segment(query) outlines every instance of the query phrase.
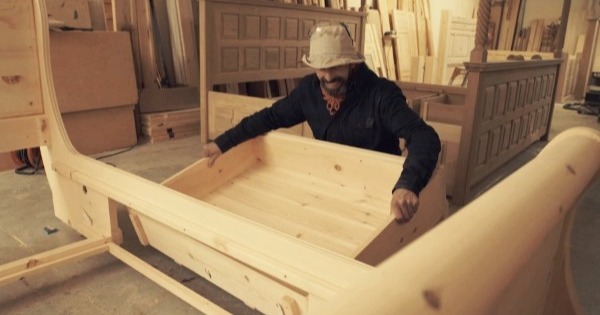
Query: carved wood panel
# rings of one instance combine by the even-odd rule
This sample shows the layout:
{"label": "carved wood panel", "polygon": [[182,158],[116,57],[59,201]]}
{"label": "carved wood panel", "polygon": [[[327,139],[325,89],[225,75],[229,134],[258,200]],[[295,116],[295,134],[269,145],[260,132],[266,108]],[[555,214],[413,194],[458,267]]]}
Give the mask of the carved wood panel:
{"label": "carved wood panel", "polygon": [[538,140],[545,134],[549,121],[549,114],[552,107],[556,70],[555,66],[536,69],[515,69],[509,72],[482,72],[481,77],[482,86],[480,86],[480,96],[477,106],[481,108],[475,112],[479,115],[474,130],[475,147],[473,147],[474,167],[470,182],[474,184],[483,178],[532,143]]}
{"label": "carved wood panel", "polygon": [[301,62],[301,56],[309,51],[308,32],[313,25],[320,22],[342,22],[346,23],[358,49],[362,52],[363,23],[364,15],[363,13],[281,4],[250,1],[222,1],[207,1],[208,20],[207,27],[207,53],[209,72],[208,80],[210,84],[217,84],[301,77],[313,71]]}

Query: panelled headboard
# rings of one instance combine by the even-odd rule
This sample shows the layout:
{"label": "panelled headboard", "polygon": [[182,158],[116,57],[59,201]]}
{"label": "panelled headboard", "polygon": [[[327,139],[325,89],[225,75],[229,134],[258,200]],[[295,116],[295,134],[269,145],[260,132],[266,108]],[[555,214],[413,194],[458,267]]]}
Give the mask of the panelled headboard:
{"label": "panelled headboard", "polygon": [[303,54],[307,53],[309,48],[308,32],[313,25],[320,22],[342,22],[346,23],[358,49],[364,52],[364,25],[366,21],[366,13],[268,1],[224,0],[206,0],[200,2],[200,92],[201,140],[205,143],[208,139],[208,92],[217,84],[299,78],[314,71],[300,61]]}

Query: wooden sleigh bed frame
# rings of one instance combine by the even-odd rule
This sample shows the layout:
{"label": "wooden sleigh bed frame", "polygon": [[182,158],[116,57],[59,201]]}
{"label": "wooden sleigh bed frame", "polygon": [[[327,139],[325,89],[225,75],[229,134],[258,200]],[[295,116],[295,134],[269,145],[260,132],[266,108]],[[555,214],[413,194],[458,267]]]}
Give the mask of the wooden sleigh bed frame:
{"label": "wooden sleigh bed frame", "polygon": [[[227,314],[224,310],[155,269],[119,246],[121,235],[116,218],[117,204],[127,205],[141,241],[153,246],[267,314],[396,314],[400,311],[413,314],[578,314],[579,308],[571,283],[567,245],[574,206],[578,198],[600,172],[600,133],[587,129],[576,129],[559,136],[533,161],[450,218],[439,223],[446,214],[442,179],[436,174],[423,193],[423,203],[416,217],[408,225],[397,225],[388,214],[386,189],[395,179],[402,158],[286,135],[270,135],[245,143],[223,156],[213,168],[207,169],[205,160],[199,161],[159,185],[77,153],[68,140],[54,94],[48,51],[48,26],[43,1],[0,0],[0,36],[4,38],[0,58],[0,152],[27,147],[41,146],[56,216],[85,236],[85,240],[14,261],[0,266],[0,285],[22,279],[52,267],[108,252],[203,312],[209,314]],[[277,217],[273,226],[266,215],[255,220],[241,213],[252,210],[231,197],[244,189],[283,195],[275,190],[285,177],[301,184],[294,187],[288,215],[298,215],[295,208],[317,208],[334,202],[329,218],[334,221],[349,217],[338,229],[319,230],[318,221],[306,222],[305,226],[281,227],[284,221]],[[320,162],[307,161],[308,167],[295,159],[309,150]],[[357,234],[345,232],[349,226],[363,231]],[[352,201],[341,202],[336,191]],[[362,203],[371,210],[352,209]],[[307,216],[294,221],[315,220]],[[547,198],[537,198],[542,191]]]}

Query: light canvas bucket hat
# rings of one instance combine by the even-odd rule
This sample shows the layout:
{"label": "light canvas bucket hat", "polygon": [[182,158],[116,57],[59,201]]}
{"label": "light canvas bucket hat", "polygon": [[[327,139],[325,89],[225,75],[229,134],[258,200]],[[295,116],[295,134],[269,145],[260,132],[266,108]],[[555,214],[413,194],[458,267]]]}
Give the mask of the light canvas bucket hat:
{"label": "light canvas bucket hat", "polygon": [[353,40],[346,26],[341,23],[321,23],[316,25],[311,29],[310,36],[310,47],[308,55],[303,55],[302,60],[307,66],[317,69],[323,69],[341,65],[359,63],[364,62],[365,59],[363,55],[357,51],[353,44]]}

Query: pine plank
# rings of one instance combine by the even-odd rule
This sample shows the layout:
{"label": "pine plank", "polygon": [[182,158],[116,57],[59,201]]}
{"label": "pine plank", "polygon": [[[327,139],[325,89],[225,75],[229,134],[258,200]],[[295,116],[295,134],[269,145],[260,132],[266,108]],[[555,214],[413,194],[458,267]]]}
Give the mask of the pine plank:
{"label": "pine plank", "polygon": [[176,280],[170,277],[143,260],[130,253],[116,244],[109,244],[108,248],[111,254],[132,268],[151,280],[160,285],[168,291],[194,307],[195,308],[204,314],[211,315],[227,315],[231,314],[210,301],[199,295],[194,291],[185,286]]}
{"label": "pine plank", "polygon": [[396,73],[396,66],[394,60],[394,50],[391,38],[385,36],[390,32],[391,28],[390,19],[390,11],[388,7],[388,0],[378,0],[377,4],[380,17],[381,24],[382,44],[382,48],[384,60],[384,64],[386,68],[387,78],[394,81],[398,80],[398,76]]}
{"label": "pine plank", "polygon": [[414,13],[406,11],[392,10],[392,22],[393,28],[396,32],[397,36],[394,40],[396,58],[397,62],[397,71],[400,81],[411,81],[412,71],[412,58],[419,56],[417,40],[417,36]]}
{"label": "pine plank", "polygon": [[365,23],[365,53],[366,63],[372,71],[373,70],[379,77],[386,77],[387,73],[386,74],[383,58],[383,54],[381,49],[381,45],[377,35],[376,25],[369,23]]}
{"label": "pine plank", "polygon": [[166,2],[169,21],[171,39],[174,62],[174,69],[176,77],[176,82],[180,84],[192,86],[198,86],[199,82],[198,60],[197,55],[197,45],[192,6],[191,0],[175,0]]}

